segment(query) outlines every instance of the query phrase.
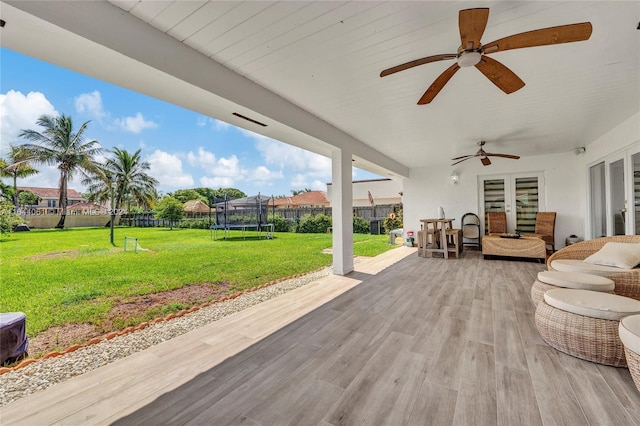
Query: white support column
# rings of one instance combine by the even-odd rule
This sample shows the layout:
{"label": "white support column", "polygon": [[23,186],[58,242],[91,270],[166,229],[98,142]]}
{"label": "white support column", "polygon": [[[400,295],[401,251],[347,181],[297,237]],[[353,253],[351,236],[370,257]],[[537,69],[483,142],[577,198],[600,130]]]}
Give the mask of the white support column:
{"label": "white support column", "polygon": [[337,149],[332,151],[332,198],[331,202],[332,206],[333,248],[333,273],[337,275],[346,275],[354,270],[353,255],[353,224],[352,201],[352,156],[351,152],[344,150]]}

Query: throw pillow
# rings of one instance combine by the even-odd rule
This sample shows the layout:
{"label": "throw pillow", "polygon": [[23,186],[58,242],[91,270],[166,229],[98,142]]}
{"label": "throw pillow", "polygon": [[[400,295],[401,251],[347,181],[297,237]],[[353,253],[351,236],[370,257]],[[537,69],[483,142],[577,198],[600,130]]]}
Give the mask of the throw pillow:
{"label": "throw pillow", "polygon": [[640,264],[640,244],[633,243],[607,242],[600,250],[586,258],[583,262],[593,264],[616,267],[626,269],[631,269]]}

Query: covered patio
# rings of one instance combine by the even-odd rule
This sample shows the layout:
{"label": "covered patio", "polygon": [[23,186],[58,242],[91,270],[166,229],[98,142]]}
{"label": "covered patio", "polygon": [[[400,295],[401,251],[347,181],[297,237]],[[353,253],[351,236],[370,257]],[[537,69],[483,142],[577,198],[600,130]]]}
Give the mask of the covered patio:
{"label": "covered patio", "polygon": [[[640,205],[640,183],[633,178],[640,170],[640,41],[637,28],[640,12],[637,1],[581,2],[498,1],[485,4],[476,2],[424,1],[291,2],[285,1],[56,1],[2,0],[2,46],[192,110],[250,131],[331,158],[332,164],[333,267],[336,275],[352,272],[352,167],[356,167],[402,182],[405,230],[420,230],[420,219],[433,217],[441,206],[452,219],[474,211],[484,220],[485,202],[482,182],[504,180],[506,200],[499,208],[510,211],[509,232],[517,227],[516,215],[523,198],[508,191],[510,179],[535,177],[537,184],[537,211],[557,212],[556,248],[561,248],[567,236],[574,234],[585,239],[620,233],[638,234],[638,222],[627,219],[621,228],[619,217]],[[545,28],[581,24],[593,27],[588,40],[556,43],[566,37],[547,32],[546,44],[486,54],[516,74],[526,85],[508,95],[476,68],[460,69],[428,105],[416,105],[422,94],[456,60],[450,56],[461,45],[460,11],[488,7],[488,17],[479,37],[481,46],[509,36]],[[476,153],[478,141],[486,141],[486,151],[519,156],[519,160],[492,157],[492,164],[485,167],[478,157],[453,166],[451,159]],[[381,78],[381,71],[413,60],[442,54],[449,59],[410,68]]]}
{"label": "covered patio", "polygon": [[529,291],[536,274],[545,267],[533,262],[483,261],[478,251],[465,251],[460,260],[420,259],[412,248],[402,247],[356,265],[356,271],[348,276],[330,276],[227,318],[12,403],[2,409],[2,424],[174,424],[331,425],[376,424],[403,425],[527,425],[560,424],[637,425],[640,418],[640,398],[627,369],[603,366],[574,358],[555,350],[542,341],[535,328]]}
{"label": "covered patio", "polygon": [[[403,182],[404,229],[418,231],[421,218],[433,217],[440,206],[454,219],[475,211],[483,218],[482,181],[535,172],[541,189],[538,210],[557,212],[556,248],[572,233],[588,239],[604,234],[640,232],[632,221],[616,231],[613,210],[595,211],[590,168],[603,163],[602,186],[609,188],[613,177],[623,177],[625,208],[633,209],[640,200],[633,173],[640,170],[640,50],[638,2],[369,2],[47,1],[2,0],[2,46],[159,98],[260,134],[328,157],[332,159],[333,263],[335,275],[221,321],[10,404],[2,409],[2,424],[289,424],[492,425],[549,424],[640,425],[640,397],[626,369],[607,367],[572,358],[545,345],[535,329],[529,289],[542,264],[508,261],[483,261],[479,252],[465,251],[459,260],[423,259],[405,246],[368,262],[353,265],[351,168],[355,166]],[[416,106],[421,94],[448,65],[429,64],[380,79],[381,70],[419,57],[456,51],[460,41],[457,20],[459,9],[489,6],[492,12],[482,42],[540,28],[589,21],[594,27],[590,41],[503,52],[499,58],[526,81],[526,87],[507,96],[475,70],[462,70],[430,105]],[[487,140],[491,150],[521,156],[520,161],[497,159],[487,168],[477,158],[452,168],[450,159],[475,152],[478,140]],[[453,184],[450,177],[455,170],[459,179]]]}

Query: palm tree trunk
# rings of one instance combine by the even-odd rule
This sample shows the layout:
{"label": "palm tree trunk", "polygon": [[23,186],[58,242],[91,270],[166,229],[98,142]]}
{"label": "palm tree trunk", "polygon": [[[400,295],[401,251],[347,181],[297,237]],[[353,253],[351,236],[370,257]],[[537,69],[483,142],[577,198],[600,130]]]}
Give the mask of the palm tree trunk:
{"label": "palm tree trunk", "polygon": [[14,204],[16,208],[19,207],[18,193],[17,186],[17,173],[13,173],[13,187],[14,191],[13,196],[14,200]]}
{"label": "palm tree trunk", "polygon": [[67,186],[68,182],[67,175],[65,171],[61,171],[60,185],[60,189],[59,204],[62,209],[61,217],[58,223],[55,227],[57,229],[63,229],[64,227],[66,217],[68,200],[67,193]]}

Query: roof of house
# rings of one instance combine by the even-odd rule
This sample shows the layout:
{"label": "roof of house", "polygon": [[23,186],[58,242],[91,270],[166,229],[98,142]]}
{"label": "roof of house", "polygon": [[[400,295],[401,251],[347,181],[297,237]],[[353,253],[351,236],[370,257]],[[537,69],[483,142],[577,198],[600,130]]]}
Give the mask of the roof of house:
{"label": "roof of house", "polygon": [[[53,188],[31,187],[26,187],[20,186],[16,189],[29,191],[37,195],[42,198],[59,198],[59,188]],[[70,199],[83,199],[83,196],[79,192],[74,189],[67,188],[67,197]]]}
{"label": "roof of house", "polygon": [[273,205],[277,206],[294,205],[321,205],[330,203],[325,192],[323,191],[307,191],[294,196],[288,197],[282,197],[274,199]]}
{"label": "roof of house", "polygon": [[69,210],[104,210],[105,208],[106,207],[93,203],[85,202],[81,202],[71,205],[70,205],[66,208]]}
{"label": "roof of house", "polygon": [[184,203],[184,211],[191,213],[209,213],[211,209],[210,209],[208,205],[201,200],[190,200]]}

